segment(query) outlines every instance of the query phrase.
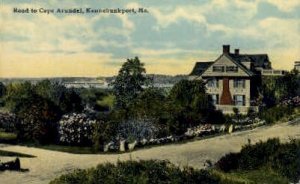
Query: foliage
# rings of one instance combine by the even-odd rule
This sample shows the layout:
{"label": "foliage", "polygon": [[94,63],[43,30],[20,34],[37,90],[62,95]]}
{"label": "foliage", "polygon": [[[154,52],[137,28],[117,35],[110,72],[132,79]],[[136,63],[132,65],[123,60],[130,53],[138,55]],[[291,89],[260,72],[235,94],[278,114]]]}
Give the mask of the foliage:
{"label": "foliage", "polygon": [[115,101],[115,96],[110,93],[108,93],[99,100],[98,99],[95,106],[95,110],[104,111],[111,111],[113,108]]}
{"label": "foliage", "polygon": [[260,109],[259,115],[258,113],[260,119],[264,119],[266,122],[270,124],[275,122],[279,120],[284,117],[290,116],[294,112],[294,108],[290,106],[283,105],[280,105],[269,108],[265,108],[261,110]]}
{"label": "foliage", "polygon": [[267,167],[263,167],[255,170],[243,171],[245,170],[237,170],[227,173],[222,172],[215,170],[213,170],[213,174],[214,174],[219,177],[222,184],[255,184],[259,183],[282,184],[286,184],[290,183],[287,178],[283,176],[271,169]]}
{"label": "foliage", "polygon": [[113,82],[111,84],[113,87],[113,92],[116,98],[116,107],[120,108],[124,108],[126,109],[133,99],[137,97],[139,93],[143,91],[143,85],[144,87],[147,83],[147,78],[145,75],[146,71],[143,63],[141,63],[138,57],[136,57],[132,59],[127,59],[127,60],[122,66],[117,76]]}
{"label": "foliage", "polygon": [[300,140],[292,140],[287,143],[280,143],[279,139],[270,139],[265,142],[259,142],[254,145],[250,145],[250,144],[243,146],[242,150],[238,153],[234,153],[228,154],[223,157],[216,163],[216,167],[221,170],[225,172],[236,170],[240,170],[244,171],[255,170],[263,167],[267,167],[271,169],[285,177],[289,178],[290,181],[295,182],[300,179]]}
{"label": "foliage", "polygon": [[5,96],[6,92],[6,87],[1,81],[0,84],[0,107],[4,106],[4,102],[3,97]]}
{"label": "foliage", "polygon": [[157,119],[162,116],[162,112],[163,114],[165,110],[166,97],[165,95],[160,89],[151,87],[146,89],[142,92],[134,99],[129,107],[129,115],[131,118],[144,119]]}
{"label": "foliage", "polygon": [[0,83],[0,98],[4,96],[6,92],[6,87],[1,81]]}
{"label": "foliage", "polygon": [[83,108],[81,99],[80,97],[75,90],[71,88],[71,89],[66,88],[62,85],[56,82],[52,82],[49,80],[43,80],[39,82],[34,86],[34,92],[38,95],[53,102],[54,104],[58,106],[63,113],[78,112],[82,111]]}
{"label": "foliage", "polygon": [[24,99],[22,106],[18,107],[21,109],[17,113],[17,115],[20,119],[20,124],[18,124],[18,138],[21,140],[32,140],[37,141],[41,143],[46,143],[55,142],[57,134],[57,122],[59,119],[61,113],[57,107],[53,102],[36,95],[32,93],[32,97],[28,99]]}
{"label": "foliage", "polygon": [[221,158],[220,158],[216,164],[217,168],[225,172],[229,172],[229,171],[238,169],[239,168],[239,164],[238,160],[239,162],[241,155],[240,153],[229,153],[227,154]]}
{"label": "foliage", "polygon": [[15,113],[21,110],[21,108],[25,106],[28,102],[33,99],[33,94],[34,92],[33,87],[30,82],[26,82],[22,83],[11,83],[7,86],[6,90],[7,89],[5,97],[5,105],[11,112]]}
{"label": "foliage", "polygon": [[168,119],[168,124],[170,128],[170,132],[177,134],[181,134],[185,132],[187,128],[196,126],[202,123],[212,122],[217,123],[224,123],[225,119],[221,112],[215,110],[208,95],[205,91],[206,91],[205,85],[202,80],[195,80],[191,81],[187,80],[183,80],[178,83],[174,85],[170,92],[169,96],[168,109],[169,112],[172,116]]}
{"label": "foliage", "polygon": [[59,122],[58,132],[59,134],[59,142],[64,143],[72,145],[91,145],[92,143],[92,136],[94,127],[97,122],[96,120],[93,120],[89,118],[86,114],[79,114],[73,113],[68,115],[64,115]]}
{"label": "foliage", "polygon": [[156,127],[156,130],[159,130],[160,133],[156,132],[156,133],[161,134],[166,134],[162,132],[167,131],[167,127],[165,123],[170,116],[168,109],[168,100],[165,95],[163,91],[157,88],[151,87],[147,88],[136,97],[128,107],[128,111],[117,109],[118,112],[113,112],[114,117],[115,115],[115,120],[123,123],[128,122],[136,122],[140,125],[142,124],[147,125],[145,124],[152,125],[148,127]]}
{"label": "foliage", "polygon": [[97,151],[104,147],[104,144],[114,139],[117,134],[117,124],[113,123],[115,122],[109,122],[101,121],[94,124],[93,129],[92,138],[94,149]]}
{"label": "foliage", "polygon": [[201,80],[192,80],[194,81],[186,80],[181,80],[181,81],[175,84],[171,90],[169,95],[170,99],[178,105],[184,108],[190,109],[198,111],[212,107],[207,94],[205,92],[206,88],[204,82]]}
{"label": "foliage", "polygon": [[5,105],[8,110],[16,114],[17,118],[21,121],[14,126],[18,128],[18,137],[20,140],[35,141],[42,143],[55,143],[57,136],[57,122],[63,113],[72,112],[77,112],[82,110],[81,97],[72,89],[68,89],[57,83],[53,83],[48,80],[43,80],[34,85],[29,82],[17,83],[10,83],[6,88]]}
{"label": "foliage", "polygon": [[138,140],[155,138],[158,131],[158,128],[151,122],[154,122],[150,119],[132,119],[130,120],[126,120],[122,122],[119,124],[117,132],[120,137],[124,139],[129,139]]}
{"label": "foliage", "polygon": [[291,70],[293,71],[287,73],[283,76],[264,76],[262,80],[262,87],[261,91],[263,98],[263,102],[268,106],[273,106],[277,104],[283,100],[283,99],[293,97],[297,95],[297,92],[299,88],[299,78],[297,70]]}
{"label": "foliage", "polygon": [[150,160],[146,161],[142,160],[140,161],[136,161],[118,162],[116,165],[107,163],[103,165],[99,165],[95,168],[90,169],[86,170],[77,170],[72,173],[64,175],[50,182],[51,184],[62,183],[66,184],[71,183],[80,183],[84,184],[97,183],[121,183],[128,184],[167,183],[179,183],[202,184],[211,183],[209,184],[219,183],[219,180],[207,171],[203,170],[198,170],[187,167],[182,170],[174,165],[167,161]]}
{"label": "foliage", "polygon": [[19,120],[16,115],[12,113],[0,112],[0,130],[2,130],[6,132],[15,132],[17,131],[17,127],[16,129],[17,124],[19,124]]}

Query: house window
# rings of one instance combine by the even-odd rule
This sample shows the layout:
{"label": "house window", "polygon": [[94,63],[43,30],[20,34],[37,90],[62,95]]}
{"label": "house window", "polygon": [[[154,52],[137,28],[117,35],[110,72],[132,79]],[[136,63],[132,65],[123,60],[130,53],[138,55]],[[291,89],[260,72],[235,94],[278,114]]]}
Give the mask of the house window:
{"label": "house window", "polygon": [[238,67],[236,66],[226,66],[226,72],[238,72]]}
{"label": "house window", "polygon": [[211,88],[218,88],[219,87],[218,83],[219,83],[217,79],[215,78],[211,78],[213,79],[209,79],[207,82],[207,86]]}
{"label": "house window", "polygon": [[224,66],[213,66],[213,72],[224,72]]}
{"label": "house window", "polygon": [[213,105],[219,104],[219,95],[217,94],[211,94],[210,96],[212,104],[215,104]]}
{"label": "house window", "polygon": [[237,106],[245,106],[245,95],[236,95],[232,96],[234,97],[234,104]]}
{"label": "house window", "polygon": [[245,80],[243,79],[234,79],[234,88],[245,88]]}

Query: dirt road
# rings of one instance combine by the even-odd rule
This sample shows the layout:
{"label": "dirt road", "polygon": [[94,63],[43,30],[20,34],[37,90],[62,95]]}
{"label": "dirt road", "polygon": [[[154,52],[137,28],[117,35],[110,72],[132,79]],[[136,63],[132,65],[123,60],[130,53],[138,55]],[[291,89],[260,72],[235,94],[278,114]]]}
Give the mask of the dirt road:
{"label": "dirt road", "polygon": [[[72,154],[35,148],[31,148],[22,146],[6,145],[0,145],[0,149],[9,151],[13,151],[38,156],[35,158],[21,158],[21,162],[22,168],[27,168],[31,171],[23,173],[6,171],[0,174],[0,183],[10,184],[19,183],[27,183],[36,184],[47,183],[56,177],[77,168],[83,169],[95,166],[100,163],[109,162],[115,162],[119,160],[138,159],[167,159],[176,164],[181,165],[187,165],[202,169],[206,160],[216,161],[223,155],[229,152],[236,152],[240,150],[242,145],[246,144],[249,138],[252,143],[274,137],[279,137],[282,141],[286,141],[292,138],[300,138],[300,124],[290,125],[286,123],[271,126],[267,126],[254,129],[249,131],[239,132],[213,138],[180,144],[168,145],[139,150],[131,153],[98,155],[86,155]],[[0,160],[6,160],[9,158],[0,157]]]}

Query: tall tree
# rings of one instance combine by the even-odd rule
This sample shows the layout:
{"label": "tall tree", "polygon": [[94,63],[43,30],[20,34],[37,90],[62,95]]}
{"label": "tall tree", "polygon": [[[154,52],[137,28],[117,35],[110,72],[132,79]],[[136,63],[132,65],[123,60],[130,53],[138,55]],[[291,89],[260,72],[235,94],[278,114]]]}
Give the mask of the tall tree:
{"label": "tall tree", "polygon": [[40,96],[51,101],[61,109],[63,113],[75,112],[79,112],[83,109],[82,102],[81,98],[77,92],[72,88],[69,89],[60,84],[56,82],[52,82],[49,80],[42,80],[35,85],[34,88],[35,93]]}
{"label": "tall tree", "polygon": [[113,87],[113,92],[116,98],[116,107],[119,108],[127,109],[129,104],[137,97],[139,93],[143,92],[143,86],[147,85],[147,77],[145,76],[146,72],[145,68],[143,63],[141,63],[138,57],[136,57],[132,59],[127,59],[127,60],[122,66],[116,78],[111,84]]}
{"label": "tall tree", "polygon": [[169,96],[172,101],[176,104],[184,108],[191,109],[198,111],[204,109],[211,108],[211,104],[209,100],[208,96],[206,93],[206,88],[204,82],[201,80],[195,80],[191,81],[187,80],[181,80],[181,81],[175,84],[171,90]]}

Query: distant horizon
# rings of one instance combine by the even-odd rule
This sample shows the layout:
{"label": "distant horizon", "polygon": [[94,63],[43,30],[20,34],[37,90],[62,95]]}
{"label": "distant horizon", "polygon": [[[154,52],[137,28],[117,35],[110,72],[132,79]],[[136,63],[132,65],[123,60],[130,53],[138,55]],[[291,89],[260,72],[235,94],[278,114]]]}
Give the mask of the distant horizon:
{"label": "distant horizon", "polygon": [[[46,77],[48,76],[44,77],[0,77],[0,80],[7,79],[47,79],[64,78],[99,78],[103,77],[104,78],[115,77],[118,75],[113,75],[111,76],[56,76]],[[187,76],[190,74],[175,74],[177,75],[163,74],[159,73],[159,74],[150,73],[146,73],[146,75],[156,75],[171,76],[173,77],[178,76]]]}
{"label": "distant horizon", "polygon": [[[231,0],[227,1],[219,0],[206,0],[199,2],[192,0],[167,0],[159,3],[145,0],[136,1],[107,1],[103,0],[78,2],[49,0],[51,1],[37,0],[32,2],[27,0],[4,0],[0,7],[0,18],[2,27],[0,33],[1,38],[0,43],[1,48],[0,61],[0,78],[30,78],[75,77],[92,77],[103,76],[107,77],[116,75],[125,59],[138,56],[145,65],[147,73],[170,75],[188,75],[192,70],[196,62],[215,60],[222,52],[222,45],[229,44],[232,50],[239,48],[241,54],[268,54],[270,60],[274,69],[291,70],[295,61],[300,61],[300,16],[299,12],[300,6],[300,1],[295,0],[285,1],[261,0],[249,1]],[[142,13],[89,13],[83,11],[91,7],[97,9],[116,8],[132,10],[147,9]],[[71,8],[81,8],[83,13],[56,13],[56,9],[69,9]]]}

